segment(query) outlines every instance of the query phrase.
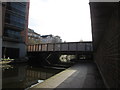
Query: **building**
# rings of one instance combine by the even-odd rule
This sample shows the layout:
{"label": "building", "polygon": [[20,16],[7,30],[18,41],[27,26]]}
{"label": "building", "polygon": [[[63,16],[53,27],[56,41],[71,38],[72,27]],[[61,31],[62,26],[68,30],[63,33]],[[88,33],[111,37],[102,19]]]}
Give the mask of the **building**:
{"label": "building", "polygon": [[96,63],[98,67],[106,85],[108,89],[109,90],[114,88],[115,89],[120,88],[120,4],[119,0],[90,0],[90,5],[91,19],[93,43],[94,60]]}
{"label": "building", "polygon": [[0,43],[2,42],[2,45],[1,44],[0,46],[2,46],[2,50],[2,51],[1,50],[2,54],[2,58],[20,58],[25,57],[26,53],[27,36],[28,28],[28,20],[29,6],[29,2],[2,2],[0,5],[0,10],[1,8],[0,12],[2,12],[2,19],[0,21],[3,21],[0,24],[1,26],[2,24],[2,29],[0,26],[0,34],[3,34],[1,35],[0,35],[0,39],[2,39]]}
{"label": "building", "polygon": [[54,43],[58,43],[62,42],[62,38],[61,40],[60,36],[54,36],[53,41]]}
{"label": "building", "polygon": [[28,45],[36,44],[40,44],[41,42],[41,35],[37,33],[33,30],[32,29],[28,29]]}
{"label": "building", "polygon": [[53,35],[42,35],[41,38],[41,43],[53,43]]}
{"label": "building", "polygon": [[27,44],[30,45],[36,44],[47,43],[57,43],[62,42],[62,39],[58,36],[54,36],[50,34],[51,35],[42,35],[42,36],[34,31],[35,30],[29,29],[28,30],[28,39]]}
{"label": "building", "polygon": [[58,43],[62,42],[62,38],[61,40],[59,36],[54,36],[50,34],[51,35],[42,35],[41,38],[41,43]]}

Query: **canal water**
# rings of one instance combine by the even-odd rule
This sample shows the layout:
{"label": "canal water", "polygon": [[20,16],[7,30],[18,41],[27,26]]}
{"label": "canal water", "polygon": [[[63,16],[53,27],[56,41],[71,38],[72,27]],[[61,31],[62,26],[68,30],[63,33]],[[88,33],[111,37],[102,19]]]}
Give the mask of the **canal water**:
{"label": "canal water", "polygon": [[24,64],[20,65],[2,65],[2,88],[22,88],[27,89],[25,88],[31,87],[31,86],[41,82],[45,82],[43,81],[58,73],[62,71],[64,69],[60,70],[62,69],[57,69],[47,68],[39,67],[31,66],[26,64],[22,65]]}

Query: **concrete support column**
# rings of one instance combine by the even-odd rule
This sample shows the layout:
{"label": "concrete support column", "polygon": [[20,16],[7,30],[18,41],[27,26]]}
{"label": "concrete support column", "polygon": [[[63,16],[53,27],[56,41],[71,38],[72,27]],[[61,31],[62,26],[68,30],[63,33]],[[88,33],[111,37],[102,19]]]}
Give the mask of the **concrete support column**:
{"label": "concrete support column", "polygon": [[24,58],[26,55],[26,51],[27,53],[26,49],[26,45],[24,44],[19,44],[20,54],[19,53],[19,58]]}

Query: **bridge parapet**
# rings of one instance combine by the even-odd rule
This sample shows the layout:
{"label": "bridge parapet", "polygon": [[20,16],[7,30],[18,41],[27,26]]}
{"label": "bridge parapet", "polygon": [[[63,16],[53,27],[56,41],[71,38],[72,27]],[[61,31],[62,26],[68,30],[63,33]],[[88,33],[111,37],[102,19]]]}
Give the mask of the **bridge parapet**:
{"label": "bridge parapet", "polygon": [[27,47],[27,51],[30,52],[36,52],[51,51],[70,51],[68,52],[73,51],[93,51],[92,42],[67,42],[63,43],[48,43],[42,44],[28,45]]}

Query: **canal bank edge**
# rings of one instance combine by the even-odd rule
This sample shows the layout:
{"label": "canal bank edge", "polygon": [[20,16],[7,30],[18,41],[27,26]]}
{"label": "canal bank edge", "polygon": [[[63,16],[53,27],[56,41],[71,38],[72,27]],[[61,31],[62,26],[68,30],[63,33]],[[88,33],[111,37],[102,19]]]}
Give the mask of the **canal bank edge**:
{"label": "canal bank edge", "polygon": [[[71,67],[55,75],[41,83],[39,83],[34,86],[29,88],[29,90],[33,90],[35,88],[55,88],[60,85],[60,84],[74,73],[77,71],[75,69],[74,71]],[[71,66],[74,67],[76,66]],[[50,84],[50,82],[51,82],[51,83]]]}

